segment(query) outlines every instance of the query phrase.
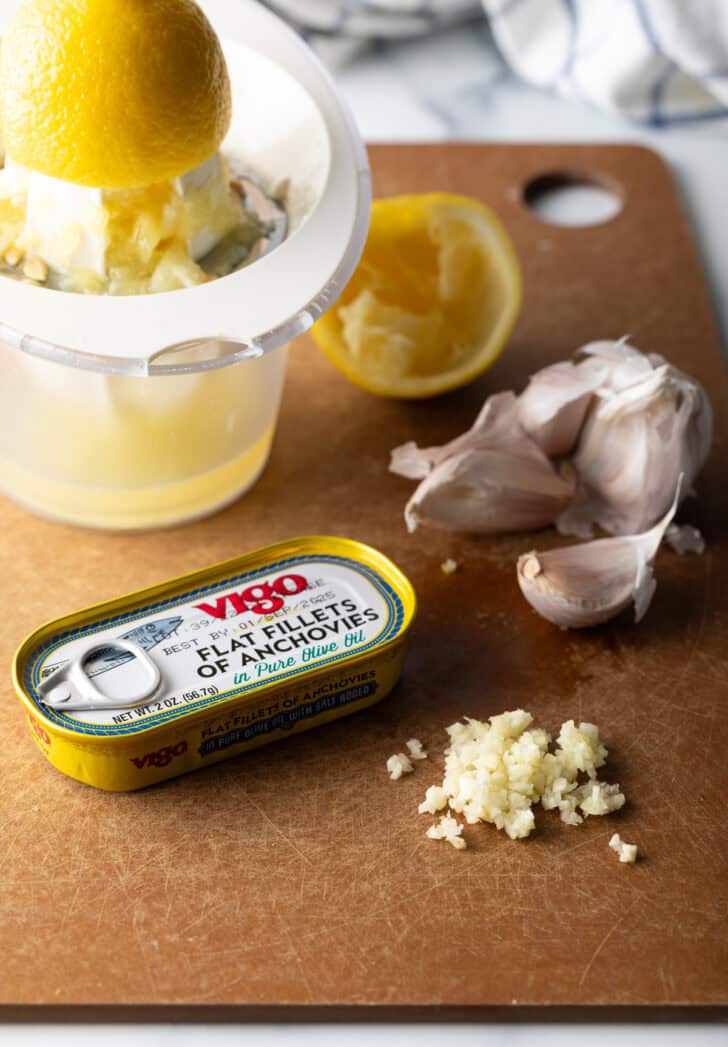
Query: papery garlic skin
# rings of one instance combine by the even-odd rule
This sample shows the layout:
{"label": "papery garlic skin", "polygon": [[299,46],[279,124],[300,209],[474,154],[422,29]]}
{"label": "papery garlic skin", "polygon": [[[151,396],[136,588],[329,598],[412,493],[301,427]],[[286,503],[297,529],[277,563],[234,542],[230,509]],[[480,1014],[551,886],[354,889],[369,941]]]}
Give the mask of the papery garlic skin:
{"label": "papery garlic skin", "polygon": [[602,624],[614,618],[633,603],[635,608],[635,619],[638,623],[649,608],[656,586],[653,571],[653,563],[663,537],[676,512],[681,486],[679,481],[670,510],[656,526],[638,535],[595,540],[584,544],[541,552],[532,552],[520,557],[517,566],[518,583],[523,594],[537,613],[561,628],[583,628]]}
{"label": "papery garlic skin", "polygon": [[673,523],[668,527],[665,538],[666,543],[676,552],[680,555],[691,553],[701,555],[705,552],[706,542],[701,532],[695,527],[689,524],[679,525]]}
{"label": "papery garlic skin", "polygon": [[588,414],[572,463],[579,478],[580,497],[556,523],[560,533],[589,537],[595,525],[614,535],[636,534],[647,529],[664,513],[672,500],[679,476],[683,475],[683,496],[687,495],[708,454],[712,438],[712,411],[703,387],[670,365],[660,364],[631,383],[626,385],[626,365],[622,369],[622,387],[617,391],[601,388]]}
{"label": "papery garlic skin", "polygon": [[579,358],[590,359],[594,366],[605,371],[601,386],[604,392],[616,393],[647,376],[657,367],[665,363],[664,359],[656,354],[645,354],[631,345],[626,337],[615,341],[603,340],[588,343],[577,350],[575,356]]}

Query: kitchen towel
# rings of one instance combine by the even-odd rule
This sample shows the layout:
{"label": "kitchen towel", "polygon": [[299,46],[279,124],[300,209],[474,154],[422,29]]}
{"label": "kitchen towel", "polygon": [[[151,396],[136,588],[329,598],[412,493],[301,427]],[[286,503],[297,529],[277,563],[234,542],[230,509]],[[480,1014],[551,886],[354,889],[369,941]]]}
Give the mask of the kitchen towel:
{"label": "kitchen towel", "polygon": [[496,44],[514,71],[532,84],[658,126],[728,120],[728,0],[477,0],[269,0],[269,6],[290,20],[305,35],[324,50],[325,57],[340,59],[367,40],[399,38],[434,32],[486,10]]}

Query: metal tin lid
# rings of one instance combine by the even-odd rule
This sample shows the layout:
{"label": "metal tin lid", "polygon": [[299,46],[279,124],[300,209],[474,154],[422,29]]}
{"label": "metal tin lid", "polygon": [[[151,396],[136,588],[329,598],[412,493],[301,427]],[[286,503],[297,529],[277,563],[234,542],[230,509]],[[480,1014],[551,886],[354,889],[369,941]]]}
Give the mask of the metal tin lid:
{"label": "metal tin lid", "polygon": [[204,716],[249,695],[254,702],[273,689],[310,678],[313,692],[315,681],[334,667],[340,670],[400,643],[414,617],[417,602],[411,585],[391,561],[372,548],[346,539],[311,537],[282,543],[46,624],[26,640],[15,657],[14,676],[16,690],[31,715],[51,730],[112,744],[185,718]]}
{"label": "metal tin lid", "polygon": [[[133,374],[190,372],[220,367],[247,356],[257,356],[306,330],[343,290],[357,263],[366,238],[371,194],[367,155],[350,114],[318,59],[293,31],[254,0],[198,0],[220,37],[230,70],[234,99],[233,125],[221,151],[239,159],[271,184],[289,179],[290,236],[270,254],[230,275],[200,286],[171,292],[129,297],[72,294],[0,278],[0,339],[32,355],[99,372]],[[211,342],[211,351],[176,363],[171,351]],[[17,0],[0,0],[0,30],[9,21]]]}

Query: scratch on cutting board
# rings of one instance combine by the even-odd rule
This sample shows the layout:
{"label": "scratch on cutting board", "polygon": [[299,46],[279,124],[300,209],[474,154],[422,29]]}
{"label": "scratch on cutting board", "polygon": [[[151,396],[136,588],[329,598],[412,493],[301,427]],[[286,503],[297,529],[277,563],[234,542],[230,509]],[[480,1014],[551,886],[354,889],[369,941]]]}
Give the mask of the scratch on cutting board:
{"label": "scratch on cutting board", "polygon": [[283,831],[270,817],[261,806],[254,801],[247,791],[243,790],[242,794],[249,803],[254,809],[275,832],[282,837],[285,842],[310,866],[314,866],[312,862],[300,848]]}
{"label": "scratch on cutting board", "polygon": [[679,811],[677,803],[669,806],[669,816],[675,818],[685,832],[693,847],[709,858],[714,855],[714,845],[712,840],[704,840],[702,832],[695,832],[695,826]]}
{"label": "scratch on cutting board", "polygon": [[147,960],[146,951],[147,936],[143,931],[139,924],[140,914],[140,905],[136,905],[133,910],[131,925],[133,935],[137,945],[139,958],[144,971],[147,986],[153,984],[153,975]]}
{"label": "scratch on cutting board", "polygon": [[612,833],[612,828],[609,831],[596,837],[590,837],[577,843],[572,846],[555,850],[553,854],[548,855],[549,860],[553,862],[558,862],[566,856],[570,859],[574,852],[590,846],[596,846],[601,845],[608,840]]}
{"label": "scratch on cutting board", "polygon": [[305,987],[309,1003],[314,1001],[314,994],[306,973],[305,965],[303,961],[295,940],[284,917],[277,908],[277,900],[274,900],[272,910],[278,922],[282,928],[295,958],[300,973],[301,979]]}
{"label": "scratch on cutting board", "polygon": [[704,558],[705,570],[702,606],[698,623],[690,649],[675,682],[676,687],[684,678],[690,667],[691,663],[701,644],[707,620],[712,586],[712,553],[707,549]]}
{"label": "scratch on cutting board", "polygon": [[[705,572],[702,605],[692,641],[678,673],[674,678],[656,679],[650,674],[645,673],[637,662],[631,667],[632,671],[654,685],[643,699],[645,705],[652,697],[666,707],[685,714],[685,707],[661,693],[669,688],[669,694],[675,694],[689,670],[700,648],[707,621],[711,601],[713,569],[713,557],[708,549],[704,555]],[[699,707],[691,709],[690,715],[713,720],[715,715],[713,710],[704,710]],[[633,750],[641,738],[636,735],[625,748],[625,753]]]}
{"label": "scratch on cutting board", "polygon": [[77,901],[82,891],[86,886],[83,877],[79,876],[78,880],[71,896],[64,910],[56,933],[60,936],[64,932],[69,919],[75,910]]}
{"label": "scratch on cutting board", "polygon": [[[671,693],[675,694],[686,675],[701,645],[707,621],[712,589],[713,559],[711,551],[707,549],[704,555],[705,570],[702,606],[692,642],[681,668],[671,686]],[[669,701],[658,694],[659,699],[668,706],[675,707],[684,712],[683,708],[675,703]]]}
{"label": "scratch on cutting board", "polygon": [[595,962],[609,940],[617,929],[626,919],[636,904],[639,899],[637,899],[622,913],[603,937],[594,950],[581,975],[577,986],[581,989],[585,982]]}
{"label": "scratch on cutting board", "polygon": [[[248,975],[245,974],[237,976],[229,981],[221,982],[215,981],[213,985],[208,989],[203,991],[195,991],[195,1003],[205,1002],[213,997],[216,1004],[224,999],[225,994],[238,985],[247,981]],[[238,953],[232,953],[237,958]]]}

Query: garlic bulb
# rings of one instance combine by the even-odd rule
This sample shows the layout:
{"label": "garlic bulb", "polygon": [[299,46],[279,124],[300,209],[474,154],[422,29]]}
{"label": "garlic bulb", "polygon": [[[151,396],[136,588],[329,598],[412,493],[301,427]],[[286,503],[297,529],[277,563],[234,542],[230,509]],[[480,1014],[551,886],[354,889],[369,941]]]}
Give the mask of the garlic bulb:
{"label": "garlic bulb", "polygon": [[588,409],[596,391],[607,376],[607,368],[591,357],[581,363],[561,362],[541,370],[532,376],[526,389],[518,401],[518,416],[523,428],[549,458],[561,458],[571,453],[577,441]]}
{"label": "garlic bulb", "polygon": [[[574,361],[557,363],[536,373],[520,398],[509,392],[489,397],[471,429],[444,446],[421,449],[411,442],[393,450],[390,471],[421,482],[404,513],[411,532],[422,522],[457,531],[492,533],[533,529],[555,522],[560,533],[590,538],[595,524],[614,535],[637,535],[648,530],[668,508],[681,475],[685,497],[706,458],[712,438],[712,413],[703,387],[655,354],[645,355],[623,340],[590,342],[577,352]],[[558,470],[552,462],[564,458]]]}
{"label": "garlic bulb", "polygon": [[595,524],[612,534],[628,535],[642,532],[664,513],[671,502],[679,476],[684,475],[683,492],[688,494],[709,450],[712,437],[712,413],[703,387],[670,365],[642,357],[650,365],[646,374],[642,365],[633,368],[637,376],[630,383],[627,364],[622,366],[620,388],[614,391],[602,385],[589,412],[572,462],[579,480],[579,498],[556,523],[560,533],[589,537]]}
{"label": "garlic bulb", "polygon": [[680,482],[670,509],[657,525],[641,534],[596,540],[579,545],[542,552],[532,552],[520,557],[517,566],[517,577],[522,592],[531,605],[542,617],[563,628],[582,628],[601,624],[616,616],[633,602],[635,607],[635,620],[639,622],[648,609],[656,587],[653,572],[653,563],[663,537],[674,516],[680,498]]}
{"label": "garlic bulb", "polygon": [[411,533],[423,522],[444,529],[477,533],[500,533],[505,531],[537,529],[553,522],[574,497],[574,479],[569,469],[560,473],[521,428],[517,415],[517,400],[511,392],[490,398],[472,429],[467,433],[441,448],[419,449],[411,443],[393,451],[391,469],[408,477],[426,475],[405,509],[405,519]]}

